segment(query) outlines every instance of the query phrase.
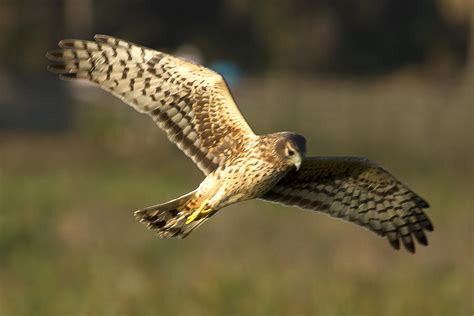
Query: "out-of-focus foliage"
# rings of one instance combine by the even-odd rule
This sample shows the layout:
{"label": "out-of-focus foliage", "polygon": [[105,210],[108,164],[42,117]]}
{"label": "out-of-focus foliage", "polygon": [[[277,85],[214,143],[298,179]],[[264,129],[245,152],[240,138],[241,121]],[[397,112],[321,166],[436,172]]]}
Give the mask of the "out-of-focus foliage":
{"label": "out-of-focus foliage", "polygon": [[206,65],[231,64],[239,74],[285,74],[300,77],[321,74],[365,78],[370,75],[384,75],[406,69],[426,74],[437,80],[450,80],[464,75],[470,49],[472,54],[474,44],[469,47],[469,28],[470,0],[422,0],[410,1],[388,0],[297,0],[293,1],[207,0],[200,1],[100,0],[72,0],[26,1],[5,0],[0,2],[0,129],[66,130],[74,119],[73,108],[66,92],[51,83],[54,77],[46,75],[44,54],[63,38],[92,38],[95,33],[107,33],[150,47],[170,52],[178,52],[190,49],[197,54],[198,60]]}
{"label": "out-of-focus foliage", "polygon": [[387,72],[398,67],[415,64],[440,63],[449,68],[463,66],[466,61],[468,34],[469,0],[422,0],[410,1],[388,0],[298,0],[292,1],[208,0],[196,1],[56,0],[41,4],[35,1],[19,1],[8,0],[0,2],[0,59],[7,62],[3,66],[12,70],[42,70],[44,62],[38,52],[45,51],[62,37],[89,37],[98,32],[114,34],[155,48],[174,49],[184,43],[193,43],[203,51],[208,62],[217,59],[230,59],[249,71],[273,70],[312,73],[316,71],[351,74],[374,74]]}

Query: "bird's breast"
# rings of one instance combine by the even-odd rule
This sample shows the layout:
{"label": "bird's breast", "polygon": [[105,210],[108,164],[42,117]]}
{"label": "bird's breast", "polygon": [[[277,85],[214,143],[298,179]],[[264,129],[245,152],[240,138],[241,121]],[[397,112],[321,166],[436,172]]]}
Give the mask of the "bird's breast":
{"label": "bird's breast", "polygon": [[229,200],[229,202],[233,203],[245,200],[259,197],[270,189],[287,171],[265,160],[246,157],[248,158],[237,159],[233,163],[226,166],[220,170],[216,170],[216,176],[220,177],[220,186],[225,190]]}

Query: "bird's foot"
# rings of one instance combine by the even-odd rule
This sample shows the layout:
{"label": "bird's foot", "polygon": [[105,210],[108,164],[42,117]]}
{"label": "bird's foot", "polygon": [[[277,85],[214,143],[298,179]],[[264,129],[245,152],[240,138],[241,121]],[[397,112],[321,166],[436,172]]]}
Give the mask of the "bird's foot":
{"label": "bird's foot", "polygon": [[212,208],[205,208],[207,207],[207,203],[209,200],[210,199],[205,199],[198,209],[195,210],[192,214],[188,216],[186,221],[185,224],[187,225],[191,223],[199,217],[201,216],[199,215],[207,215],[212,212]]}

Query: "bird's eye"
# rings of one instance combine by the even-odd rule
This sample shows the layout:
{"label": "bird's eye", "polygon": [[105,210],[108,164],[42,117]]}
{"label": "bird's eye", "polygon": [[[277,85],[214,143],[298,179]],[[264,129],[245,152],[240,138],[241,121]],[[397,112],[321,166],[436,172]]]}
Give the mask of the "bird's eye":
{"label": "bird's eye", "polygon": [[288,156],[293,156],[295,153],[293,150],[289,149],[288,152]]}

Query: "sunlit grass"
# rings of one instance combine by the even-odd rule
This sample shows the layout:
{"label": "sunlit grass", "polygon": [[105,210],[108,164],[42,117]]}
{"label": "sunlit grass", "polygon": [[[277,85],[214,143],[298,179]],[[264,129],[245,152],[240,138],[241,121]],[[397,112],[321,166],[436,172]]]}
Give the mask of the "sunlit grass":
{"label": "sunlit grass", "polygon": [[3,135],[0,144],[2,153],[0,235],[0,315],[230,315],[467,315],[472,313],[472,154],[467,144],[473,129],[468,116],[472,109],[465,99],[452,94],[442,97],[436,89],[422,86],[418,89],[389,85],[382,89],[376,85],[327,84],[307,82],[283,84],[277,81],[261,89],[245,89],[246,85],[236,92],[243,109],[258,132],[285,129],[298,130],[308,135],[310,151],[315,154],[341,154],[366,155],[380,162],[429,201],[432,206],[428,211],[435,225],[435,231],[429,235],[430,247],[418,249],[417,255],[393,251],[386,241],[363,229],[314,212],[296,210],[258,201],[250,201],[225,209],[185,240],[159,240],[133,219],[132,210],[169,200],[196,187],[203,177],[182,154],[171,146],[147,118],[139,116],[124,120],[122,114],[112,115],[112,122],[100,125],[107,118],[103,111],[125,111],[127,117],[134,113],[123,107],[119,110],[112,106],[95,114],[95,105],[87,106],[76,130],[66,135]]}

